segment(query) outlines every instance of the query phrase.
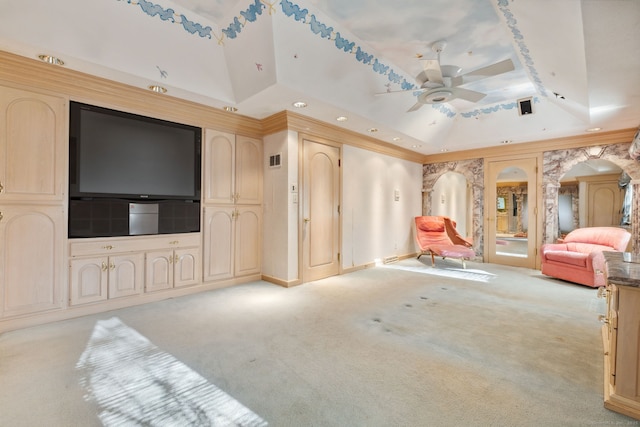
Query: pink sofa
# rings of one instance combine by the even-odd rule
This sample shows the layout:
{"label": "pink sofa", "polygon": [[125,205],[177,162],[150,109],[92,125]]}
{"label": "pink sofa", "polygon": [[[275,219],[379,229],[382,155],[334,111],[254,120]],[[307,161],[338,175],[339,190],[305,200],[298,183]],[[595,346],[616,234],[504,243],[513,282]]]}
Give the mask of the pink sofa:
{"label": "pink sofa", "polygon": [[587,227],[571,231],[560,243],[548,244],[543,244],[540,249],[541,263],[541,272],[546,275],[568,281],[593,287],[604,286],[606,281],[604,273],[605,261],[603,251],[617,251],[621,252],[625,250],[632,234],[622,228],[612,227]]}

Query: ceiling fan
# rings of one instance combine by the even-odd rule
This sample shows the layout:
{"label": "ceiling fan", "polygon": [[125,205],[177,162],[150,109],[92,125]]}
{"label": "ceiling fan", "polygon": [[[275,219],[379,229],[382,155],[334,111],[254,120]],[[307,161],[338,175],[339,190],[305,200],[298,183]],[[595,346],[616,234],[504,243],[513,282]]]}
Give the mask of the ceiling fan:
{"label": "ceiling fan", "polygon": [[509,59],[462,74],[460,67],[451,65],[440,65],[440,55],[446,46],[446,40],[433,43],[432,48],[437,54],[437,59],[422,59],[423,70],[416,77],[416,82],[420,89],[409,90],[413,92],[422,91],[417,97],[417,102],[407,112],[418,110],[423,104],[436,104],[445,103],[457,99],[462,99],[472,102],[477,102],[484,98],[486,94],[460,87],[461,85],[484,78],[506,73],[515,69],[513,62]]}

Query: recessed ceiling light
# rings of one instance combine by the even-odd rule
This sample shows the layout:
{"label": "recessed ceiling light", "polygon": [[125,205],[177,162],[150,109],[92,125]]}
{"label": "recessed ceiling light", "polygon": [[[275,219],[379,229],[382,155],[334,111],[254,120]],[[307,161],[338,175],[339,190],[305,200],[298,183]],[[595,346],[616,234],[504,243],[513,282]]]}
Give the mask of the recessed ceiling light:
{"label": "recessed ceiling light", "polygon": [[229,106],[224,106],[223,109],[224,111],[231,112],[236,112],[239,110],[235,107]]}
{"label": "recessed ceiling light", "polygon": [[297,108],[303,108],[307,107],[307,103],[300,101],[296,102],[295,101],[292,105]]}
{"label": "recessed ceiling light", "polygon": [[167,89],[161,86],[157,85],[152,85],[148,86],[149,91],[150,90],[157,93],[166,93],[167,91]]}
{"label": "recessed ceiling light", "polygon": [[348,120],[349,119],[345,116],[339,116],[335,119],[340,122],[344,122]]}
{"label": "recessed ceiling light", "polygon": [[395,137],[394,136],[393,141],[400,141],[403,139],[399,137]]}
{"label": "recessed ceiling light", "polygon": [[589,128],[585,130],[588,132],[596,132],[602,130],[602,128],[600,127],[592,127],[594,128]]}
{"label": "recessed ceiling light", "polygon": [[508,144],[512,142],[512,140],[503,140],[499,142],[502,144]]}
{"label": "recessed ceiling light", "polygon": [[423,146],[421,145],[415,144],[417,145],[412,145],[412,148],[420,148]]}
{"label": "recessed ceiling light", "polygon": [[444,148],[439,151],[443,152],[448,152],[449,150],[445,148]]}
{"label": "recessed ceiling light", "polygon": [[373,128],[369,128],[368,131],[368,132],[373,133],[378,132],[378,129],[374,127]]}
{"label": "recessed ceiling light", "polygon": [[39,56],[38,54],[38,58],[44,62],[55,65],[60,65],[60,66],[64,65],[64,61],[54,56],[44,54],[40,54]]}

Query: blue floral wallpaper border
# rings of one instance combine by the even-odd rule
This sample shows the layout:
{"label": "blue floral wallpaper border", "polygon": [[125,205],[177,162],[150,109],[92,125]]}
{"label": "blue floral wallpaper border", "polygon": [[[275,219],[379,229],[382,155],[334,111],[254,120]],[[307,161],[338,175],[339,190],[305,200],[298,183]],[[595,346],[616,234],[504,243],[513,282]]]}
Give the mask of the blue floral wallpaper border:
{"label": "blue floral wallpaper border", "polygon": [[[315,15],[289,0],[280,0],[280,7],[285,15],[307,25],[313,33],[334,43],[336,48],[350,54],[354,54],[355,59],[365,65],[370,66],[373,71],[386,76],[391,83],[398,84],[402,90],[408,91],[418,89],[416,85],[403,77],[389,66],[379,60],[348,39],[342,36],[340,32],[318,20]],[[270,3],[264,0],[256,0],[245,10],[240,12],[227,27],[222,29],[222,34],[216,35],[212,28],[189,20],[185,15],[177,14],[172,8],[165,9],[161,6],[146,0],[116,0],[139,6],[142,11],[153,17],[158,16],[161,20],[179,24],[188,32],[210,40],[214,36],[219,45],[223,45],[225,36],[230,39],[235,39],[249,22],[255,22],[268,6],[270,15],[276,11],[274,6],[277,2]],[[498,8],[505,18],[536,87],[543,96],[548,96],[536,70],[523,36],[517,26],[517,22],[509,8],[510,0],[496,0]],[[490,107],[474,109],[460,114],[463,118],[472,118],[484,114],[489,114],[502,110],[510,110],[516,108],[517,102],[505,104],[497,104]],[[449,118],[453,118],[458,114],[447,106],[442,104],[433,104],[432,108]],[[540,102],[536,96],[534,103]]]}

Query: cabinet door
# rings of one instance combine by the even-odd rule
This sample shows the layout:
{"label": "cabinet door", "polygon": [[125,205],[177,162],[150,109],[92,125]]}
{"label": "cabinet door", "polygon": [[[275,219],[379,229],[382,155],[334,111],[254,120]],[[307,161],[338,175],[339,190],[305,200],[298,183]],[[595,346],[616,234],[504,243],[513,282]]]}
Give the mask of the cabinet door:
{"label": "cabinet door", "polygon": [[161,250],[157,251],[147,252],[146,256],[145,279],[145,288],[146,292],[150,292],[160,290],[172,288],[173,284],[173,250]]}
{"label": "cabinet door", "polygon": [[204,224],[203,228],[204,244],[204,281],[210,281],[224,279],[233,277],[234,232],[235,208],[231,207],[217,206],[206,206],[204,212]]}
{"label": "cabinet door", "polygon": [[262,247],[261,242],[261,206],[251,206],[237,208],[235,238],[235,275],[240,276],[252,274],[257,274],[261,272],[261,251]]}
{"label": "cabinet door", "polygon": [[235,200],[235,178],[234,174],[235,166],[235,135],[210,130],[205,130],[204,157],[204,181],[203,185],[204,203],[213,203],[232,204]]}
{"label": "cabinet door", "polygon": [[114,298],[139,294],[143,286],[144,274],[144,253],[127,254],[109,257],[108,294],[108,298]]}
{"label": "cabinet door", "polygon": [[67,103],[65,99],[11,88],[0,87],[0,200],[19,200],[41,201],[62,200],[65,188],[66,163]]}
{"label": "cabinet door", "polygon": [[0,316],[20,315],[61,308],[63,300],[62,290],[64,258],[64,235],[65,227],[63,211],[61,207],[49,206],[6,206],[0,206]]}
{"label": "cabinet door", "polygon": [[633,401],[636,411],[640,410],[640,289],[632,286],[617,286],[619,295],[618,304],[617,335],[615,357],[616,361],[615,372],[615,391],[617,395]]}
{"label": "cabinet door", "polygon": [[187,248],[185,249],[177,249],[174,253],[174,288],[198,284],[200,281],[200,252],[198,248]]}
{"label": "cabinet door", "polygon": [[261,204],[262,200],[262,168],[263,164],[262,153],[262,141],[242,136],[236,136],[235,185],[236,203],[241,204]]}
{"label": "cabinet door", "polygon": [[108,296],[108,264],[109,260],[107,256],[101,257],[85,259],[75,259],[70,262],[70,304],[75,305],[96,302],[106,300]]}

